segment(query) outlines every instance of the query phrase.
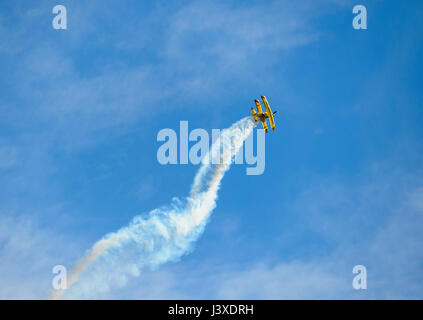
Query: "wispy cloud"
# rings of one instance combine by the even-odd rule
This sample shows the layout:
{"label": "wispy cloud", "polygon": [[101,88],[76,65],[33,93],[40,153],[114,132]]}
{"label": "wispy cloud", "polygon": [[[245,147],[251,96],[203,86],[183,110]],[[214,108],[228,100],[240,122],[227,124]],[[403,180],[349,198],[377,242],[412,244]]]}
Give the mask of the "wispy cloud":
{"label": "wispy cloud", "polygon": [[[299,4],[288,1],[272,2],[265,6],[253,1],[246,6],[226,1],[210,1],[181,4],[158,4],[145,11],[129,12],[115,6],[106,7],[99,1],[69,4],[69,30],[61,34],[51,30],[51,2],[10,3],[0,16],[0,63],[2,70],[0,104],[2,135],[0,142],[0,171],[2,182],[0,225],[0,296],[6,298],[44,298],[51,281],[51,267],[63,261],[72,261],[81,251],[80,247],[64,252],[74,241],[54,231],[58,225],[46,220],[62,221],[65,215],[54,215],[47,206],[59,206],[63,198],[57,191],[57,181],[47,181],[58,165],[54,158],[57,152],[81,150],[131,129],[131,124],[142,123],[175,107],[188,108],[184,102],[191,101],[197,110],[212,102],[221,113],[219,100],[224,93],[245,92],[262,87],[267,72],[277,63],[283,65],[293,51],[316,41],[323,35],[315,27],[316,19],[352,1],[329,0],[324,2],[306,1]],[[423,204],[421,174],[401,163],[385,167],[376,161],[374,171],[361,172],[357,181],[341,174],[308,180],[296,199],[285,206],[298,218],[293,232],[309,235],[322,246],[299,245],[309,254],[303,257],[288,257],[277,261],[260,257],[222,266],[213,265],[213,258],[195,269],[189,262],[166,267],[157,273],[146,272],[146,276],[117,292],[115,297],[152,298],[340,298],[348,297],[401,298],[422,298],[421,262],[423,258],[421,232]],[[396,95],[397,83],[386,78],[394,66],[400,75],[406,74],[410,64],[396,64],[409,60],[418,30],[387,59],[382,71],[375,74],[362,95],[367,104],[359,103],[370,113],[386,114],[385,103],[394,94],[394,101],[404,102],[404,95]],[[356,293],[351,289],[352,265],[361,263],[369,267],[368,292]],[[235,228],[229,220],[222,230],[229,242],[242,235],[242,223],[237,221]],[[396,142],[409,148],[404,153],[415,157],[420,144],[412,145],[407,138]],[[289,230],[279,238],[291,246]],[[140,191],[151,192],[149,179],[146,184],[140,184]],[[278,81],[280,95],[292,94]],[[404,132],[410,132],[405,121]],[[41,215],[45,220],[36,221]],[[364,108],[356,108],[360,114]]]}
{"label": "wispy cloud", "polygon": [[5,211],[0,213],[0,295],[1,299],[39,299],[44,297],[46,293],[52,288],[52,281],[54,276],[52,272],[53,266],[59,264],[67,264],[74,256],[75,252],[79,251],[76,244],[78,240],[72,240],[66,236],[57,232],[49,230],[46,226],[43,226],[41,221],[32,215],[5,215]]}
{"label": "wispy cloud", "polygon": [[[401,171],[387,177],[371,170],[362,173],[360,181],[354,182],[348,181],[339,176],[314,179],[290,205],[288,211],[283,215],[296,214],[299,218],[298,223],[304,225],[302,230],[315,236],[320,248],[310,255],[288,256],[281,260],[265,258],[265,254],[253,255],[248,260],[238,264],[230,263],[218,266],[212,256],[203,261],[194,260],[165,268],[161,271],[168,285],[161,286],[161,279],[152,277],[149,281],[143,280],[119,294],[128,297],[138,297],[171,298],[176,296],[194,299],[340,299],[420,299],[423,291],[421,271],[421,264],[423,260],[423,238],[419,229],[423,222],[421,174],[417,176]],[[367,269],[367,290],[356,291],[352,288],[353,266],[363,264]],[[297,225],[292,225],[293,232],[301,232]],[[163,289],[157,292],[158,285]],[[277,245],[269,242],[269,246]],[[184,278],[183,282],[176,281]]]}
{"label": "wispy cloud", "polygon": [[[312,26],[314,15],[312,2],[295,7],[287,1],[270,3],[267,7],[252,4],[246,7],[224,2],[207,1],[180,6],[157,6],[139,22],[131,18],[136,27],[131,28],[131,39],[138,39],[141,47],[133,58],[133,47],[122,44],[127,40],[128,25],[119,23],[119,27],[107,27],[115,18],[111,10],[95,3],[87,5],[72,4],[69,8],[69,29],[63,35],[51,29],[47,33],[33,26],[51,16],[38,8],[21,8],[27,17],[14,24],[1,23],[1,32],[14,40],[2,44],[4,61],[10,64],[11,68],[7,78],[0,79],[12,90],[3,99],[2,112],[8,113],[5,125],[35,132],[49,132],[61,146],[77,147],[91,144],[102,137],[99,133],[109,129],[121,132],[123,125],[129,125],[147,115],[160,114],[170,109],[189,96],[193,99],[210,95],[217,96],[225,86],[247,79],[258,82],[262,81],[256,74],[273,63],[279,53],[316,41],[318,33]],[[49,1],[40,4],[45,10],[49,9]],[[144,48],[153,59],[145,60]],[[12,51],[21,53],[18,63]],[[154,30],[155,38],[145,36]],[[104,52],[102,56],[95,54],[100,50]],[[163,19],[153,19],[157,15]]]}

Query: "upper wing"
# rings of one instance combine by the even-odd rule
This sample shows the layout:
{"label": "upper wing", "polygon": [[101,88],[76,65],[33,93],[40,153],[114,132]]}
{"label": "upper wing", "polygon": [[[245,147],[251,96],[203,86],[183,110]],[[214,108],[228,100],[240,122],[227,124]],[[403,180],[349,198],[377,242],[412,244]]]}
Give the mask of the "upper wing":
{"label": "upper wing", "polygon": [[260,102],[256,99],[255,100],[255,104],[257,108],[258,114],[262,114],[263,113]]}
{"label": "upper wing", "polygon": [[264,104],[267,111],[267,115],[269,119],[270,125],[273,131],[274,129],[275,131],[275,123],[272,111],[271,112],[270,106],[265,96],[261,96],[262,99]]}

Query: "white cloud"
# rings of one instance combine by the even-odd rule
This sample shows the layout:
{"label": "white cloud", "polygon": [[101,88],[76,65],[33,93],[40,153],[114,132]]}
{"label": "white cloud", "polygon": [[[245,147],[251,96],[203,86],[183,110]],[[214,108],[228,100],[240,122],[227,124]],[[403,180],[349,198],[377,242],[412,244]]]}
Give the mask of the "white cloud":
{"label": "white cloud", "polygon": [[[389,176],[379,173],[386,172],[382,169],[376,172],[362,172],[360,181],[353,182],[337,177],[313,180],[290,207],[300,218],[300,223],[305,225],[304,229],[313,234],[318,234],[322,240],[317,244],[325,244],[325,248],[310,256],[270,260],[265,253],[252,252],[251,260],[217,266],[213,256],[200,261],[193,258],[164,266],[158,270],[144,272],[125,287],[98,298],[171,299],[219,298],[224,299],[351,299],[421,298],[423,290],[421,271],[421,264],[423,260],[423,239],[421,235],[423,220],[421,174],[410,174],[398,171]],[[66,235],[59,236],[26,217],[17,218],[1,216],[0,227],[0,274],[6,275],[1,280],[0,297],[5,298],[44,298],[50,285],[52,265],[76,261],[68,256],[82,250],[73,248]],[[353,278],[352,267],[358,264],[366,265],[368,272],[368,289],[364,291],[354,291],[351,284]],[[243,232],[241,227],[230,232],[233,237]],[[322,220],[320,224],[312,222],[318,219]],[[73,249],[63,252],[63,247]]]}
{"label": "white cloud", "polygon": [[60,264],[65,265],[75,258],[74,256],[78,249],[75,244],[79,241],[72,240],[63,235],[51,231],[47,228],[40,225],[36,218],[27,216],[16,216],[0,214],[0,299],[41,299],[46,298],[48,293],[52,288],[51,284],[54,276],[52,272],[53,266]]}
{"label": "white cloud", "polygon": [[232,273],[224,275],[218,290],[218,297],[222,299],[325,299],[335,299],[345,295],[343,294],[350,289],[350,279],[341,276],[333,271],[334,267],[327,264],[321,264],[314,262],[307,263],[293,261],[295,262],[281,263],[274,265],[266,264],[249,267],[245,270],[236,271],[232,269]]}
{"label": "white cloud", "polygon": [[[361,172],[360,181],[352,182],[339,176],[321,179],[314,179],[290,207],[294,214],[300,217],[299,223],[304,225],[303,231],[318,235],[316,246],[322,246],[317,252],[306,257],[301,255],[294,258],[290,257],[280,260],[276,258],[270,259],[266,253],[251,252],[251,259],[234,264],[216,265],[216,261],[211,255],[207,260],[184,262],[162,268],[170,284],[153,297],[160,298],[168,298],[178,296],[193,299],[421,299],[423,292],[423,277],[420,272],[423,259],[423,238],[420,231],[423,221],[421,174],[409,174],[399,170],[385,176],[386,165],[379,165],[380,170]],[[127,291],[121,292],[122,296],[135,298],[146,296],[141,292],[148,292],[161,284],[160,278],[147,283],[141,274],[139,291],[133,287]],[[353,266],[363,264],[367,269],[367,290],[354,290],[352,286],[353,274]],[[299,232],[298,226],[293,226],[293,232]]]}
{"label": "white cloud", "polygon": [[[83,73],[73,54],[84,46],[85,36],[94,34],[96,25],[89,23],[97,7],[93,5],[83,16],[75,15],[83,25],[72,22],[79,29],[72,36],[73,51],[68,51],[32,33],[32,24],[11,28],[0,20],[0,34],[7,36],[0,46],[0,53],[9,56],[24,52],[16,72],[9,75],[17,95],[16,106],[2,105],[2,113],[20,132],[24,143],[0,147],[0,168],[12,168],[23,159],[28,162],[44,153],[41,163],[47,162],[49,147],[56,142],[73,147],[90,144],[100,138],[95,134],[123,125],[129,125],[144,115],[152,115],[172,107],[161,102],[195,93],[197,97],[209,92],[216,92],[234,79],[241,78],[259,82],[258,70],[273,63],[276,55],[316,40],[319,34],[311,28],[314,16],[313,5],[303,7],[300,11],[293,11],[287,1],[265,7],[240,8],[226,3],[205,2],[179,7],[173,15],[159,15],[169,19],[167,27],[157,26],[164,38],[158,42],[155,62],[148,65],[139,62],[133,67],[119,60],[94,69],[93,73]],[[343,183],[343,177],[317,180],[301,194],[291,208],[301,216],[309,231],[319,235],[335,248],[324,256],[292,261],[258,262],[260,255],[243,265],[233,265],[217,268],[209,261],[197,267],[182,263],[154,272],[147,272],[127,288],[117,291],[115,297],[152,298],[327,298],[355,297],[351,287],[353,264],[369,264],[369,289],[365,297],[386,298],[422,297],[421,262],[423,258],[421,233],[423,204],[421,184],[404,172],[392,173],[389,167],[380,174],[368,173],[369,179],[361,183]],[[57,252],[58,248],[70,248],[70,242],[29,219],[0,216],[0,298],[44,298],[51,282],[51,267],[68,259],[67,252]],[[123,40],[114,44],[123,50],[141,49],[132,42]],[[26,186],[28,177],[24,172],[11,180]],[[109,36],[116,40],[127,27]],[[240,232],[239,228],[228,228],[227,235]],[[45,172],[48,168],[40,166],[31,171]],[[110,35],[104,35],[94,42],[99,43]],[[141,189],[150,192],[148,182]],[[31,10],[34,19],[39,13]],[[74,247],[68,252],[79,252]],[[155,40],[142,38],[148,42]]]}
{"label": "white cloud", "polygon": [[[31,131],[35,139],[49,139],[61,147],[72,149],[91,145],[105,138],[104,132],[115,135],[127,130],[137,121],[144,123],[146,117],[153,117],[177,106],[184,108],[188,96],[190,101],[216,101],[221,92],[238,82],[240,88],[263,82],[262,74],[283,52],[316,41],[318,33],[311,24],[317,13],[312,10],[319,7],[318,14],[324,14],[323,10],[313,2],[293,6],[289,1],[271,3],[266,6],[255,4],[245,7],[225,2],[206,1],[177,7],[170,5],[157,7],[147,14],[143,12],[131,13],[128,18],[130,25],[119,22],[119,27],[110,28],[110,24],[121,16],[112,9],[95,3],[69,5],[69,29],[63,35],[51,30],[47,33],[36,27],[44,17],[39,7],[25,8],[26,18],[18,21],[16,25],[0,24],[0,32],[13,38],[8,44],[3,43],[5,61],[11,62],[11,71],[6,82],[13,89],[10,94],[16,98],[2,105],[2,112],[7,113],[7,125],[25,132]],[[137,54],[129,60],[124,59],[120,53],[133,54],[133,38],[140,42],[140,46],[134,49]],[[21,52],[19,63],[10,50]],[[39,6],[50,11],[49,2],[43,2]],[[147,52],[152,59],[144,59],[143,50]],[[198,103],[195,108],[201,108],[202,103]],[[143,19],[135,19],[140,14]]]}

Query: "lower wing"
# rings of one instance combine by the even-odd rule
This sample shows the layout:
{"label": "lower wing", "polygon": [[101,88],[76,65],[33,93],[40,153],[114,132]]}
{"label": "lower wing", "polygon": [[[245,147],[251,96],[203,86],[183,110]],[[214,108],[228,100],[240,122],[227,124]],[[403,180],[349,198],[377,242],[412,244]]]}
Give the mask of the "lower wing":
{"label": "lower wing", "polygon": [[266,125],[266,120],[264,119],[265,120],[261,120],[262,125],[264,130],[265,130],[266,134],[268,132],[267,123]]}

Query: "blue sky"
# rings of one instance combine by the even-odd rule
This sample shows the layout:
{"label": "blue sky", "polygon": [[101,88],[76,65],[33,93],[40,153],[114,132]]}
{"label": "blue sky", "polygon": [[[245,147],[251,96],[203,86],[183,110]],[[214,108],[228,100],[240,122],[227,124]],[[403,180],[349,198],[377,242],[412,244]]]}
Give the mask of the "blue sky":
{"label": "blue sky", "polygon": [[[422,26],[423,4],[418,1],[206,1],[106,2],[42,1],[0,2],[0,298],[45,298],[51,287],[53,265],[62,264],[70,268],[92,244],[105,234],[126,225],[132,217],[169,203],[173,197],[186,197],[198,165],[160,165],[156,160],[158,131],[164,128],[179,130],[179,120],[188,120],[190,128],[224,128],[248,114],[255,98],[266,95],[277,114],[277,130],[266,135],[266,170],[262,176],[247,176],[243,165],[234,165],[224,178],[216,208],[195,249],[182,259],[145,272],[125,286],[94,298],[185,298],[356,299],[423,298],[423,261],[422,104]],[[58,3],[67,6],[68,30],[52,29],[52,7]],[[353,30],[353,5],[364,4],[368,12],[368,30]],[[367,266],[367,290],[352,289],[353,267],[360,264]]]}

